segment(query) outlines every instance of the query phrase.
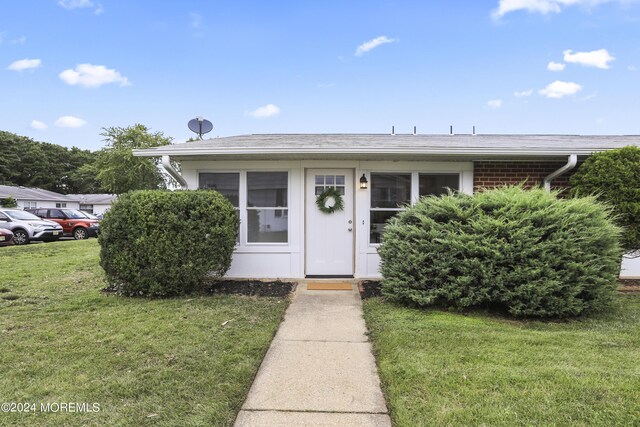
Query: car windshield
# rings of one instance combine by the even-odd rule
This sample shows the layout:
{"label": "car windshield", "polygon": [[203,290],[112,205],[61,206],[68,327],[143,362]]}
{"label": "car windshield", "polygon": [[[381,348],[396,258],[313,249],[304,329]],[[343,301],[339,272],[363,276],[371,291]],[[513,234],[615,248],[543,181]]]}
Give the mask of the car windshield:
{"label": "car windshield", "polygon": [[65,213],[69,218],[74,219],[86,219],[87,217],[81,212],[77,210],[65,210]]}
{"label": "car windshield", "polygon": [[36,220],[40,221],[42,219],[35,215],[25,211],[13,210],[11,211],[4,211],[5,214],[11,218],[15,220]]}

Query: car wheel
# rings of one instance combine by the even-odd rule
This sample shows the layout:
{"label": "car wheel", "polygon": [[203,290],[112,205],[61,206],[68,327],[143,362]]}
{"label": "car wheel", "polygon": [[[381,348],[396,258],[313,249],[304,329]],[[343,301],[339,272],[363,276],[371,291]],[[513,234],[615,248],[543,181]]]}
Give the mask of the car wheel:
{"label": "car wheel", "polygon": [[21,245],[28,244],[29,242],[29,238],[28,233],[24,230],[19,229],[14,231],[13,230],[14,235],[14,239],[13,240],[16,245]]}
{"label": "car wheel", "polygon": [[77,227],[73,232],[73,236],[75,240],[83,240],[88,238],[88,230],[82,227]]}

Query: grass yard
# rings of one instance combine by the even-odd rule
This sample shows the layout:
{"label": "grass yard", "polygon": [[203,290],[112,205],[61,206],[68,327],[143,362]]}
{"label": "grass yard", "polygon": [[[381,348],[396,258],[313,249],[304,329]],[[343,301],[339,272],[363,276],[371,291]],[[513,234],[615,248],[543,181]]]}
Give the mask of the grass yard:
{"label": "grass yard", "polygon": [[466,315],[434,310],[420,310],[401,307],[374,298],[364,302],[365,315],[385,392],[395,426],[449,425],[498,426],[623,426],[640,425],[640,296],[619,296],[614,312],[586,319],[562,322],[516,321],[480,313]]}
{"label": "grass yard", "polygon": [[[84,241],[66,241],[0,249],[0,402],[29,402],[39,405],[36,413],[0,413],[0,425],[180,425],[184,426],[232,424],[288,304],[285,299],[232,296],[200,296],[161,300],[133,299],[104,294],[99,291],[104,285],[98,261],[99,247],[95,238]],[[63,402],[98,403],[99,413],[40,413],[39,403],[59,403]]]}

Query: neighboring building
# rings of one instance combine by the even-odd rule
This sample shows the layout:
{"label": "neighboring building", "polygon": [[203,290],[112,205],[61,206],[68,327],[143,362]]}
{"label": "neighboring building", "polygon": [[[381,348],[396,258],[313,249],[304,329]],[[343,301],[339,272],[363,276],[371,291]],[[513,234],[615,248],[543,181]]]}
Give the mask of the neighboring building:
{"label": "neighboring building", "polygon": [[23,209],[30,208],[66,208],[79,209],[79,202],[66,195],[38,188],[30,188],[19,186],[0,185],[0,199],[10,196],[16,200],[19,208]]}
{"label": "neighboring building", "polygon": [[77,209],[97,215],[102,214],[109,209],[116,196],[109,194],[73,194],[65,195],[50,191],[37,188],[30,188],[19,186],[0,185],[0,199],[10,196],[16,200],[19,209],[36,208],[64,208]]}
{"label": "neighboring building", "polygon": [[[380,276],[378,249],[386,220],[422,196],[441,193],[451,188],[468,194],[505,183],[526,182],[529,186],[566,187],[572,167],[592,153],[632,145],[640,145],[640,136],[476,135],[435,135],[295,134],[289,135],[251,135],[227,137],[135,150],[137,156],[162,157],[164,168],[186,189],[213,188],[224,194],[239,211],[241,228],[239,240],[228,275],[232,277],[297,278],[316,276],[375,278]],[[316,197],[331,186],[343,195],[344,210],[330,214],[322,213],[316,205]],[[171,167],[171,160],[180,161],[181,174]]]}
{"label": "neighboring building", "polygon": [[111,207],[111,204],[116,200],[117,196],[110,194],[69,194],[67,196],[79,202],[79,209],[85,212],[96,215],[102,214]]}

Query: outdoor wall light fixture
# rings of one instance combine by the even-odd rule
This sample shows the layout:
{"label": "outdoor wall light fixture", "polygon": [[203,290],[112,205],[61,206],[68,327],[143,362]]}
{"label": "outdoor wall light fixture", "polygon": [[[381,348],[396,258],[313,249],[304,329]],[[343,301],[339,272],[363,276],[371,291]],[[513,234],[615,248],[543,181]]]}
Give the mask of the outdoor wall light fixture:
{"label": "outdoor wall light fixture", "polygon": [[360,179],[360,189],[367,189],[368,187],[368,181],[364,173]]}

